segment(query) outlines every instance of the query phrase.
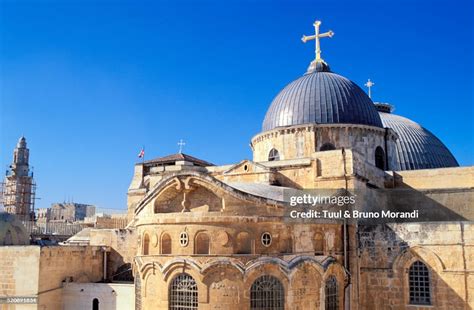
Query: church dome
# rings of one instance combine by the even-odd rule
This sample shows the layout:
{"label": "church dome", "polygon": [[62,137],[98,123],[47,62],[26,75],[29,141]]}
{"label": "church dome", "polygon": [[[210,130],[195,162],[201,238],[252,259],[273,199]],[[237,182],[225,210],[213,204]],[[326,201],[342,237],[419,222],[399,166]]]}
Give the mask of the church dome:
{"label": "church dome", "polygon": [[382,127],[382,122],[371,100],[362,89],[353,82],[346,78],[330,71],[326,63],[320,62],[311,67],[306,74],[287,85],[273,100],[266,114],[263,124],[263,131],[268,131],[280,127],[307,124],[356,124]]}
{"label": "church dome", "polygon": [[393,109],[390,105],[383,103],[376,103],[375,105],[379,112],[383,125],[395,131],[399,137],[396,142],[396,146],[401,170],[407,170],[428,169],[450,167],[457,167],[459,165],[455,158],[449,150],[435,135],[415,122],[402,116],[396,115],[391,113]]}

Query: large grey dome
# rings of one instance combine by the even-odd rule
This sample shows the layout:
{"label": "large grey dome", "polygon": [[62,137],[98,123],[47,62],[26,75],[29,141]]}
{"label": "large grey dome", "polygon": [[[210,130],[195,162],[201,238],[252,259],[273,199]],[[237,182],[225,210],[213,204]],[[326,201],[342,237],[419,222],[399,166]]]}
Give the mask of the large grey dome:
{"label": "large grey dome", "polygon": [[313,123],[318,124],[344,123],[351,124],[358,124],[382,127],[382,123],[372,101],[361,88],[351,81],[346,78],[329,71],[329,67],[321,67],[303,76],[287,85],[274,99],[267,112],[263,124],[263,131],[267,131],[279,127]]}
{"label": "large grey dome", "polygon": [[384,127],[388,127],[394,130],[400,136],[397,140],[396,145],[401,170],[407,170],[428,169],[448,167],[457,167],[459,165],[455,158],[446,146],[432,133],[415,122],[399,115],[392,114],[390,106],[386,104],[376,104],[380,112],[380,116]]}

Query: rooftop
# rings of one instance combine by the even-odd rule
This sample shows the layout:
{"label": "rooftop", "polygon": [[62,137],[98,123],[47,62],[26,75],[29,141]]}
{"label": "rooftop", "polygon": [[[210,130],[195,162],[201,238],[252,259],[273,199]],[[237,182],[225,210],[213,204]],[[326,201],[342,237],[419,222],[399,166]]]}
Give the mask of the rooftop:
{"label": "rooftop", "polygon": [[215,165],[211,163],[183,153],[178,153],[174,154],[145,161],[144,160],[144,164],[148,166],[169,165],[173,165],[178,161],[184,161],[192,163],[195,166],[207,167],[208,166],[213,166]]}

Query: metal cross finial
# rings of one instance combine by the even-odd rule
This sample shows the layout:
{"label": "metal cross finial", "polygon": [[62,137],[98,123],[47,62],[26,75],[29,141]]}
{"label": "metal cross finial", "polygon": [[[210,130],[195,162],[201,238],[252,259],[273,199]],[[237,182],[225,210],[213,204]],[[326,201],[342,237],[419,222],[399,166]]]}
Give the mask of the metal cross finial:
{"label": "metal cross finial", "polygon": [[177,143],[179,147],[179,153],[182,153],[182,150],[186,143],[181,139],[179,139],[181,140]]}
{"label": "metal cross finial", "polygon": [[311,40],[315,40],[315,60],[318,61],[322,61],[321,55],[320,44],[319,39],[325,37],[332,37],[334,34],[334,32],[330,30],[329,31],[321,34],[319,28],[321,24],[321,21],[315,21],[313,25],[315,29],[315,34],[310,36],[307,36],[303,35],[302,39],[303,43],[307,43],[306,42]]}
{"label": "metal cross finial", "polygon": [[368,88],[368,95],[370,99],[371,97],[371,87],[375,85],[375,83],[373,83],[369,78],[367,82],[368,83],[363,84]]}

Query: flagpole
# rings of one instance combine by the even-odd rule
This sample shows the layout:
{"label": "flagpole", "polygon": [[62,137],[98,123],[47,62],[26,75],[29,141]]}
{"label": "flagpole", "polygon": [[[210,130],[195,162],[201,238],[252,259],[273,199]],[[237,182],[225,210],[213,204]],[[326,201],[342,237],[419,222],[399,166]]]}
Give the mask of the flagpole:
{"label": "flagpole", "polygon": [[142,145],[142,149],[141,149],[140,153],[142,160],[142,176],[141,185],[142,183],[141,187],[144,186],[144,182],[145,172],[144,174],[145,169],[144,165],[145,159],[145,149],[144,145]]}

